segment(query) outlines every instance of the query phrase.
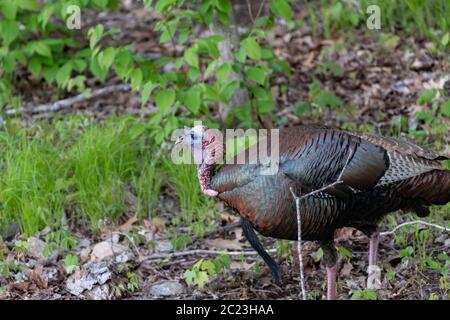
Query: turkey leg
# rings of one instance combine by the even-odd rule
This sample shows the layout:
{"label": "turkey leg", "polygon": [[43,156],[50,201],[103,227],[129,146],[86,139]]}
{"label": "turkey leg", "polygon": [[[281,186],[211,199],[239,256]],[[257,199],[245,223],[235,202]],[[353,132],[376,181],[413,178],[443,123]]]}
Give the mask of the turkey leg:
{"label": "turkey leg", "polygon": [[377,264],[377,260],[379,241],[379,232],[375,232],[371,234],[369,240],[369,266],[372,266]]}
{"label": "turkey leg", "polygon": [[337,253],[333,241],[329,240],[330,241],[323,241],[319,242],[324,254],[323,256],[323,260],[326,267],[327,277],[327,300],[336,300],[336,289],[337,267],[336,265],[337,261]]}

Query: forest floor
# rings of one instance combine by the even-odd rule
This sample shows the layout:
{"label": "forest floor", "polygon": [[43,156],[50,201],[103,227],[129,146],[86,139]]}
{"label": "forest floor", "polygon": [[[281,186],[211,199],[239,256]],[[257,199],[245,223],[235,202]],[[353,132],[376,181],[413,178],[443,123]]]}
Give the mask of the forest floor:
{"label": "forest floor", "polygon": [[[165,208],[165,220],[151,219],[138,220],[133,216],[123,217],[120,224],[106,225],[96,237],[78,230],[72,235],[78,242],[73,252],[79,259],[69,273],[70,256],[64,257],[57,252],[46,256],[45,229],[27,240],[17,243],[17,237],[0,244],[0,249],[9,249],[6,261],[16,265],[10,268],[10,276],[0,272],[0,299],[105,299],[109,298],[150,299],[172,298],[183,299],[298,299],[298,270],[291,245],[264,238],[265,246],[281,265],[284,272],[282,284],[275,284],[268,269],[250,247],[237,223],[239,219],[226,208],[217,204],[218,222],[204,237],[195,237],[185,248],[176,250],[164,230],[170,226],[164,224],[179,214],[176,195],[163,190],[160,197],[161,207]],[[445,97],[450,98],[450,61],[448,55],[432,51],[430,42],[412,37],[380,32],[371,34],[363,30],[356,30],[327,39],[312,34],[306,26],[288,31],[281,25],[275,27],[268,40],[276,49],[276,53],[291,65],[292,75],[290,79],[280,76],[273,85],[272,92],[277,102],[277,109],[273,121],[278,126],[311,123],[319,123],[356,130],[369,130],[398,135],[405,131],[424,132],[426,137],[419,142],[450,157],[450,118],[440,117],[438,125],[415,116],[424,109],[431,110],[431,102],[420,106],[417,101],[423,89],[442,89]],[[338,299],[450,299],[449,261],[450,235],[431,227],[416,225],[402,228],[393,235],[382,236],[380,243],[381,290],[376,291],[366,290],[367,268],[367,238],[356,230],[346,229],[339,231],[336,242],[339,252]],[[136,50],[149,57],[181,54],[183,47],[161,46],[148,26],[155,19],[142,14],[140,9],[104,16],[106,27],[120,26],[123,31],[116,41],[133,42]],[[91,116],[100,121],[113,114],[141,114],[140,97],[128,91],[121,91],[76,104],[59,113],[77,113]],[[234,253],[230,267],[209,279],[203,289],[187,285],[183,275],[202,258],[213,260],[220,251]],[[306,241],[304,251],[306,287],[310,299],[323,299],[326,280],[317,245]],[[16,90],[26,102],[36,105],[56,100],[56,92],[42,84],[24,78],[18,79]],[[298,101],[306,101],[314,78],[320,80],[322,90],[332,91],[344,101],[341,108],[303,108]],[[406,213],[397,213],[384,220],[380,231],[392,230],[396,225],[416,218]],[[428,221],[449,227],[449,205],[434,209]],[[52,112],[28,115],[23,118],[24,125],[29,126],[54,117]],[[110,76],[105,85],[91,81],[92,89],[117,84],[118,80]],[[448,129],[434,130],[441,125]],[[60,99],[72,95],[66,92]]]}

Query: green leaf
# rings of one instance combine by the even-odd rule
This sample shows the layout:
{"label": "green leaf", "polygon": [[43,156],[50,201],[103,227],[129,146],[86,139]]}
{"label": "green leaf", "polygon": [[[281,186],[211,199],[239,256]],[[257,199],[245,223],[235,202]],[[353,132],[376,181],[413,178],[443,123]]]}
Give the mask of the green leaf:
{"label": "green leaf", "polygon": [[100,79],[102,81],[104,81],[108,72],[108,70],[101,67],[98,62],[98,56],[92,55],[90,61],[90,69],[94,75]]}
{"label": "green leaf", "polygon": [[55,80],[58,69],[56,66],[51,66],[51,67],[43,69],[43,74],[44,78],[48,84],[51,84]]}
{"label": "green leaf", "polygon": [[178,40],[179,44],[184,44],[187,40],[191,31],[189,28],[182,28],[179,32]]}
{"label": "green leaf", "polygon": [[37,77],[41,71],[42,67],[40,60],[38,57],[33,57],[30,61],[28,65],[28,69],[33,76]]}
{"label": "green leaf", "polygon": [[229,101],[239,86],[239,82],[237,80],[233,80],[229,82],[225,85],[225,86],[221,88],[220,94],[222,95],[225,100],[225,102],[229,102]]}
{"label": "green leaf", "polygon": [[266,24],[269,18],[268,16],[264,16],[257,18],[255,21],[255,27],[258,28],[263,28]]}
{"label": "green leaf", "polygon": [[208,66],[205,72],[204,73],[204,77],[205,79],[209,78],[216,67],[217,63],[217,60],[215,60],[211,62]]}
{"label": "green leaf", "polygon": [[331,11],[330,11],[332,16],[334,20],[338,21],[340,17],[343,9],[343,7],[342,3],[338,2],[332,7],[331,6]]}
{"label": "green leaf", "polygon": [[241,41],[241,45],[245,50],[248,57],[256,61],[262,60],[261,59],[261,48],[257,41],[255,37],[249,37]]}
{"label": "green leaf", "polygon": [[6,19],[10,20],[14,20],[16,19],[17,9],[17,1],[15,0],[5,0],[0,3],[0,10]]}
{"label": "green leaf", "polygon": [[179,127],[179,125],[177,117],[173,115],[171,115],[171,116],[167,118],[166,123],[163,129],[165,137],[168,137],[173,131]]}
{"label": "green leaf", "polygon": [[139,89],[140,89],[141,83],[142,85],[143,75],[141,69],[137,68],[136,68],[132,71],[131,76],[131,80],[132,90],[135,91]]}
{"label": "green leaf", "polygon": [[43,30],[47,25],[48,21],[52,15],[55,10],[55,5],[48,5],[44,6],[38,16],[38,20]]}
{"label": "green leaf", "polygon": [[444,103],[441,106],[441,114],[442,114],[450,118],[450,99],[448,100]]}
{"label": "green leaf", "polygon": [[18,23],[15,21],[0,21],[1,25],[1,32],[4,43],[5,46],[9,46],[18,36],[19,34],[19,30]]}
{"label": "green leaf", "polygon": [[436,95],[436,91],[434,90],[425,90],[421,91],[420,95],[417,101],[418,104],[420,105],[424,105],[431,102],[435,96]]}
{"label": "green leaf", "polygon": [[155,98],[155,102],[157,107],[162,113],[166,113],[171,105],[174,103],[176,94],[174,90],[172,89],[162,89],[156,94]]}
{"label": "green leaf", "polygon": [[323,107],[330,106],[328,107],[334,108],[339,106],[343,103],[341,99],[334,94],[334,93],[326,91],[321,91],[315,98],[314,96],[313,103],[314,103],[322,107]]}
{"label": "green leaf", "polygon": [[129,132],[131,139],[135,139],[146,131],[147,127],[147,126],[141,123],[136,123],[130,128]]}
{"label": "green leaf", "polygon": [[198,88],[197,90],[196,88],[192,88],[187,91],[184,99],[184,103],[189,110],[194,114],[197,114],[201,104],[201,100],[200,95],[201,97],[201,93]]}
{"label": "green leaf", "polygon": [[266,79],[265,78],[265,72],[259,67],[247,67],[245,70],[245,74],[247,78],[261,85],[263,85]]}
{"label": "green leaf", "polygon": [[196,272],[193,270],[186,270],[184,274],[184,278],[188,286],[192,286],[194,282],[194,278],[196,277]]}
{"label": "green leaf", "polygon": [[441,42],[441,44],[445,47],[449,44],[450,40],[450,33],[448,32],[442,37]]}
{"label": "green leaf", "polygon": [[72,61],[73,65],[73,69],[77,71],[78,73],[82,73],[86,68],[87,66],[87,62],[85,60],[81,59],[76,59]]}
{"label": "green leaf", "polygon": [[231,70],[231,66],[230,63],[224,63],[217,69],[216,73],[216,77],[219,81],[223,82],[229,79],[228,78],[228,77]]}
{"label": "green leaf", "polygon": [[107,7],[108,1],[109,0],[93,0],[93,4],[94,3],[96,8],[105,9]]}
{"label": "green leaf", "polygon": [[196,277],[195,282],[199,288],[203,288],[206,283],[208,282],[209,278],[207,272],[203,271],[199,271]]}
{"label": "green leaf", "polygon": [[104,29],[104,28],[102,24],[98,24],[97,26],[93,27],[92,27],[88,30],[88,34],[90,46],[91,49],[94,49],[99,40],[100,41],[103,35]]}
{"label": "green leaf", "polygon": [[38,41],[33,44],[33,47],[34,51],[43,56],[51,57],[52,55],[50,47],[44,42],[42,41]]}
{"label": "green leaf", "polygon": [[192,80],[190,81],[195,82],[199,76],[200,74],[200,73],[199,69],[195,68],[196,67],[191,67],[188,72],[188,76],[189,80]]}
{"label": "green leaf", "polygon": [[274,14],[282,17],[286,19],[287,20],[291,20],[292,18],[292,11],[290,6],[288,2],[284,0],[274,0],[276,1],[271,1],[270,9]]}
{"label": "green leaf", "polygon": [[245,63],[247,54],[245,48],[241,47],[235,54],[236,59],[240,62],[243,63]]}
{"label": "green leaf", "polygon": [[176,0],[158,0],[156,3],[155,7],[155,11],[159,13],[161,13],[167,9],[173,4],[176,3]]}
{"label": "green leaf", "polygon": [[217,9],[218,10],[222,12],[227,13],[231,12],[231,5],[229,0],[214,0],[214,4]]}
{"label": "green leaf", "polygon": [[294,114],[298,116],[303,116],[305,113],[310,111],[311,109],[311,105],[308,103],[302,101],[297,103],[296,103],[293,110]]}
{"label": "green leaf", "polygon": [[201,267],[202,270],[206,270],[210,276],[215,275],[216,273],[216,267],[214,263],[210,260],[204,260]]}
{"label": "green leaf", "polygon": [[70,275],[79,264],[78,256],[76,255],[67,255],[64,259],[65,269],[66,267],[66,272]]}
{"label": "green leaf", "polygon": [[71,72],[72,72],[72,66],[71,62],[68,62],[65,64],[60,68],[59,69],[56,75],[56,81],[58,85],[58,86],[63,87],[67,80],[68,81],[69,80]]}
{"label": "green leaf", "polygon": [[99,58],[99,62],[102,68],[107,69],[111,66],[114,61],[116,53],[117,52],[115,48],[109,47],[107,49],[102,52],[102,56],[103,57]]}
{"label": "green leaf", "polygon": [[263,100],[257,100],[257,109],[260,114],[264,114],[273,111],[274,105],[273,100],[271,99],[265,99]]}
{"label": "green leaf", "polygon": [[337,246],[336,248],[338,252],[340,255],[345,257],[350,258],[352,257],[352,252],[348,249],[342,246]]}
{"label": "green leaf", "polygon": [[157,85],[151,82],[147,82],[144,86],[144,87],[142,91],[141,102],[141,106],[144,106],[148,101],[152,91],[159,85]]}
{"label": "green leaf", "polygon": [[190,48],[186,50],[184,56],[185,59],[189,65],[194,67],[198,69],[199,67],[199,60],[198,55],[195,49],[191,48]]}
{"label": "green leaf", "polygon": [[147,9],[152,5],[153,0],[144,0],[144,9],[148,10]]}
{"label": "green leaf", "polygon": [[[17,3],[19,8],[31,11],[39,11],[40,7],[41,7],[39,3],[37,1],[31,0],[18,0]],[[13,0],[12,2],[14,2]]]}
{"label": "green leaf", "polygon": [[114,66],[114,68],[117,74],[124,80],[126,79],[129,73],[132,69],[132,57],[131,53],[127,50],[122,50],[117,54],[116,54]]}

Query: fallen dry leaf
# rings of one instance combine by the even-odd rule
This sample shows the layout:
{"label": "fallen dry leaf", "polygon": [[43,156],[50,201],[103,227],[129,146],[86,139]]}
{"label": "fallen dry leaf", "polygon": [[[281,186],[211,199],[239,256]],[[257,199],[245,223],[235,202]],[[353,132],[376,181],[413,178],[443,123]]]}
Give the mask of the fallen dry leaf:
{"label": "fallen dry leaf", "polygon": [[14,289],[19,290],[23,292],[27,292],[30,286],[30,282],[26,281],[22,281],[24,282],[19,282],[13,283],[10,285],[11,289]]}
{"label": "fallen dry leaf", "polygon": [[352,268],[353,270],[353,265],[349,262],[345,262],[342,267],[340,271],[340,275],[344,277],[348,277],[350,275]]}
{"label": "fallen dry leaf", "polygon": [[36,284],[38,288],[42,289],[46,289],[48,286],[48,281],[47,276],[43,273],[44,270],[42,265],[37,265],[34,269],[26,270],[26,274],[29,279],[35,284]]}
{"label": "fallen dry leaf", "polygon": [[122,232],[127,232],[131,230],[133,226],[138,220],[136,215],[135,215],[130,218],[123,224],[117,229]]}
{"label": "fallen dry leaf", "polygon": [[222,225],[233,223],[238,221],[239,219],[239,217],[238,216],[227,213],[221,213],[221,217]]}

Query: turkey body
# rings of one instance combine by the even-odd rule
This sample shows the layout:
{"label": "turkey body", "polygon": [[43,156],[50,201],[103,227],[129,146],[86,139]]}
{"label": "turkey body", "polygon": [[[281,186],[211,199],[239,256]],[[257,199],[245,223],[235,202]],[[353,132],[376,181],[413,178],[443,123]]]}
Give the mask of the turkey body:
{"label": "turkey body", "polygon": [[[210,187],[219,192],[218,197],[225,202],[253,225],[256,230],[263,235],[280,239],[297,240],[297,227],[295,202],[290,191],[290,187],[299,196],[335,182],[342,171],[342,183],[319,193],[303,198],[300,202],[302,240],[316,240],[323,244],[331,244],[336,228],[347,227],[355,227],[370,236],[375,231],[380,220],[388,213],[402,209],[415,212],[420,216],[426,216],[429,211],[427,207],[433,204],[441,205],[450,201],[450,171],[444,169],[443,162],[447,158],[421,148],[411,143],[378,135],[353,133],[332,128],[315,126],[304,126],[283,129],[279,130],[279,169],[277,173],[270,175],[261,174],[261,164],[226,164],[212,176]],[[332,252],[324,262],[330,265],[335,262],[334,246],[330,245],[326,249]],[[256,144],[245,151],[247,156],[258,150]]]}

